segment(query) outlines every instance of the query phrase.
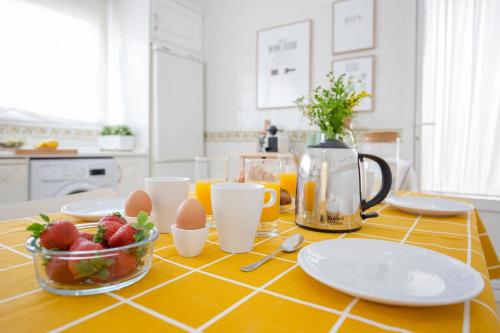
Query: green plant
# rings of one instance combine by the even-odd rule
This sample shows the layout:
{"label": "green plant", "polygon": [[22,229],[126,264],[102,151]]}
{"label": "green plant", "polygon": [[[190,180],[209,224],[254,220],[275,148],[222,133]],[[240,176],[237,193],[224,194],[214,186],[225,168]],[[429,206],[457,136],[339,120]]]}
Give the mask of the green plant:
{"label": "green plant", "polygon": [[351,81],[346,80],[345,73],[336,78],[331,71],[327,76],[330,84],[328,88],[316,87],[308,97],[308,103],[304,96],[297,99],[296,103],[301,114],[308,119],[311,125],[317,125],[324,134],[327,139],[337,138],[342,139],[348,126],[347,124],[354,114],[354,109],[360,102],[364,98],[372,95],[365,91],[356,92]]}
{"label": "green plant", "polygon": [[101,131],[100,135],[106,136],[107,135],[115,135],[128,136],[132,136],[133,134],[129,127],[124,125],[117,125],[113,126],[104,126]]}

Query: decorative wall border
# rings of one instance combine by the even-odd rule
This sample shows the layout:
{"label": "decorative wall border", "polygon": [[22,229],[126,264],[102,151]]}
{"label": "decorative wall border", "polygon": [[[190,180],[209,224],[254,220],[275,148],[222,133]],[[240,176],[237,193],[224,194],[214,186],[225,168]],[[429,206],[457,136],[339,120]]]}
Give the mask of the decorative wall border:
{"label": "decorative wall border", "polygon": [[99,134],[100,130],[96,129],[83,128],[64,126],[49,126],[25,124],[26,125],[14,124],[8,124],[4,123],[0,125],[0,136],[5,137],[19,137],[23,138],[32,137],[50,137],[74,139],[95,139]]}
{"label": "decorative wall border", "polygon": [[[204,139],[205,137],[205,142],[242,142],[257,141],[259,137],[260,133],[259,131],[223,131],[219,132],[205,132]],[[287,131],[291,142],[305,142],[309,134],[319,133],[318,131],[306,130],[295,130],[291,131]],[[360,128],[353,130],[353,134],[356,138],[363,133],[370,131],[395,131],[399,133],[402,138],[403,129],[376,129]]]}

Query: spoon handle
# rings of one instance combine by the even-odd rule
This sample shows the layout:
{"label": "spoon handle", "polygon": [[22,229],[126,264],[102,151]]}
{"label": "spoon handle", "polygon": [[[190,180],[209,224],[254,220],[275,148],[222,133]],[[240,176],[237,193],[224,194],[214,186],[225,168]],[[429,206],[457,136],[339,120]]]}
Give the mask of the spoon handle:
{"label": "spoon handle", "polygon": [[265,263],[275,256],[277,254],[282,251],[281,248],[279,248],[269,255],[252,264],[244,266],[243,266],[239,269],[244,272],[250,272],[261,266],[261,265]]}

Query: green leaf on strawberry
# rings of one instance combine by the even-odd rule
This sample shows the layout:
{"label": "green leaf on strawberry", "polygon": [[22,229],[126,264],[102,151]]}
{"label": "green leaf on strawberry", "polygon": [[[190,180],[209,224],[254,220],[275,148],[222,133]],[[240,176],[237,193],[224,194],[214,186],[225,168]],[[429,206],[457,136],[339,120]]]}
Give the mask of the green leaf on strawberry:
{"label": "green leaf on strawberry", "polygon": [[118,211],[114,212],[111,214],[118,217],[122,217],[121,213]]}
{"label": "green leaf on strawberry", "polygon": [[97,243],[102,243],[104,240],[105,228],[101,225],[100,224],[97,228],[96,234],[94,236],[93,241]]}
{"label": "green leaf on strawberry", "polygon": [[44,222],[49,223],[50,223],[50,219],[47,215],[40,213],[39,214],[39,215]]}
{"label": "green leaf on strawberry", "polygon": [[89,277],[95,275],[101,277],[106,278],[109,273],[108,267],[113,264],[113,260],[109,259],[101,258],[94,258],[90,259],[82,260],[74,265],[78,273],[74,276],[77,278],[82,278]]}
{"label": "green leaf on strawberry", "polygon": [[32,224],[26,228],[27,231],[31,231],[32,232],[32,236],[36,238],[40,237],[41,233],[45,230],[47,226],[50,222],[50,218],[46,215],[41,213],[39,215],[43,221],[47,223],[48,224],[34,223]]}
{"label": "green leaf on strawberry", "polygon": [[148,214],[143,211],[140,211],[137,217],[137,222],[132,225],[137,231],[137,233],[133,236],[135,241],[137,242],[142,240],[148,235],[150,230],[154,228],[154,224],[150,222],[147,222],[149,217]]}

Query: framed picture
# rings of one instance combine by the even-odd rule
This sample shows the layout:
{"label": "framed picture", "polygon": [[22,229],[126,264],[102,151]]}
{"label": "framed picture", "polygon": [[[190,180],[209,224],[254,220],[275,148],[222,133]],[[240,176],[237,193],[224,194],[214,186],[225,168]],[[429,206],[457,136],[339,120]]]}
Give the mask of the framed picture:
{"label": "framed picture", "polygon": [[310,65],[311,21],[309,20],[258,31],[257,36],[257,108],[261,109],[294,107],[296,99],[304,95],[308,95],[310,91]]}
{"label": "framed picture", "polygon": [[375,20],[374,15],[375,0],[342,0],[333,2],[333,22],[332,27],[333,31],[332,36],[333,53],[336,54],[373,48],[375,47],[375,33],[374,24]]}
{"label": "framed picture", "polygon": [[[353,88],[357,91],[366,91],[374,95],[373,72],[374,56],[365,56],[367,57],[362,57],[338,60],[333,62],[333,72],[336,78],[337,77],[342,74],[346,74],[346,79],[351,81],[353,84]],[[369,111],[373,110],[373,96],[362,99],[360,105],[354,110],[359,111]]]}

